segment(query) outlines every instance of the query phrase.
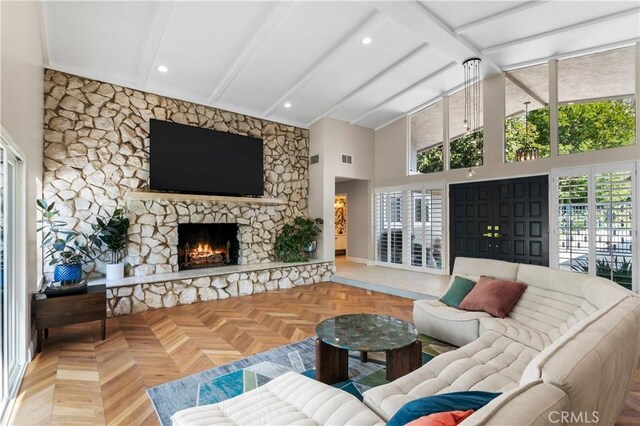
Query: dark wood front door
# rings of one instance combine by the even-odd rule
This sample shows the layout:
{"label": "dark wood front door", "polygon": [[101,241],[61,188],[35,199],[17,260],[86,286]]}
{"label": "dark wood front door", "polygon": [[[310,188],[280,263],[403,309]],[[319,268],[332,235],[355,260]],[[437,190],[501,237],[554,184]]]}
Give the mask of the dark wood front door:
{"label": "dark wood front door", "polygon": [[499,259],[512,262],[534,264],[549,266],[548,182],[548,175],[523,178],[456,184],[450,186],[450,265],[452,270],[456,256]]}

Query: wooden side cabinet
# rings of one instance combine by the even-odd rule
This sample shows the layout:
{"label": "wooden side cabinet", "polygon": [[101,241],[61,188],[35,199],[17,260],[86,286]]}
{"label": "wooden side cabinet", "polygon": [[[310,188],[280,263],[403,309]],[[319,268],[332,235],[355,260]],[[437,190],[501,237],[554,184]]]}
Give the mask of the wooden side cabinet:
{"label": "wooden side cabinet", "polygon": [[60,295],[43,299],[34,299],[32,302],[32,315],[34,319],[34,326],[37,332],[37,352],[41,352],[43,337],[43,333],[50,328],[97,320],[101,320],[101,336],[104,341],[106,334],[106,285],[87,286],[87,292],[67,295]]}

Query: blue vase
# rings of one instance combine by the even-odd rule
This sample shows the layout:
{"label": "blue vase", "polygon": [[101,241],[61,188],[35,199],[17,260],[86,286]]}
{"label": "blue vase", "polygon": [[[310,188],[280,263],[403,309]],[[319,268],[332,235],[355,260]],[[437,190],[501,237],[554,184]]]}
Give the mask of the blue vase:
{"label": "blue vase", "polygon": [[80,281],[82,278],[82,265],[78,263],[79,264],[60,265],[56,265],[54,272],[54,281]]}

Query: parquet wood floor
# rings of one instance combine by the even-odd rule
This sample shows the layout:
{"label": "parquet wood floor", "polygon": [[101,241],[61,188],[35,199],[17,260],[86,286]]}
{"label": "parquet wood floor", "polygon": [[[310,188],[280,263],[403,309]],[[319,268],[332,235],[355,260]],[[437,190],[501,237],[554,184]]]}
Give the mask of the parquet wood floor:
{"label": "parquet wood floor", "polygon": [[[316,323],[334,315],[359,312],[388,314],[407,320],[412,319],[412,300],[333,283],[323,283],[292,289],[158,310],[109,319],[107,323],[107,340],[100,340],[99,322],[69,326],[62,329],[52,329],[41,353],[30,364],[20,390],[10,425],[89,424],[155,425],[159,422],[144,389],[314,335]],[[620,419],[624,424],[640,424],[640,370],[636,370],[634,387]]]}

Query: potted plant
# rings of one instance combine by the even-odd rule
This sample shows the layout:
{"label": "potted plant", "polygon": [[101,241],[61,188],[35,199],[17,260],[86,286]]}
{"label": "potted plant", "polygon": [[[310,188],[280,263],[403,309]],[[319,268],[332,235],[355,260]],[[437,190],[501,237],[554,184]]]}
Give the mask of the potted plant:
{"label": "potted plant", "polygon": [[304,251],[307,252],[312,252],[316,250],[317,244],[315,238],[323,231],[320,225],[324,224],[322,218],[311,219],[304,217],[298,217],[293,220],[298,230],[298,237]]}
{"label": "potted plant", "polygon": [[124,278],[124,264],[123,260],[126,254],[126,250],[128,241],[127,236],[130,223],[123,208],[116,208],[110,217],[96,219],[97,224],[93,226],[98,232],[98,238],[105,244],[107,253],[109,257],[107,261],[106,270],[106,280],[116,280]]}
{"label": "potted plant", "polygon": [[275,247],[277,258],[284,262],[303,262],[309,258],[303,252],[311,252],[315,250],[316,246],[315,238],[322,230],[320,226],[323,222],[322,218],[311,219],[304,217],[297,217],[292,224],[286,224],[276,238]]}
{"label": "potted plant", "polygon": [[94,259],[95,250],[94,245],[100,246],[102,242],[97,238],[97,233],[86,234],[73,230],[62,229],[68,224],[56,218],[60,212],[54,208],[55,202],[48,204],[45,200],[39,199],[35,202],[42,214],[42,218],[38,221],[41,225],[37,231],[43,231],[42,247],[47,249],[44,258],[49,260],[49,265],[55,265],[54,276],[54,281],[80,281],[82,277],[82,264]]}

